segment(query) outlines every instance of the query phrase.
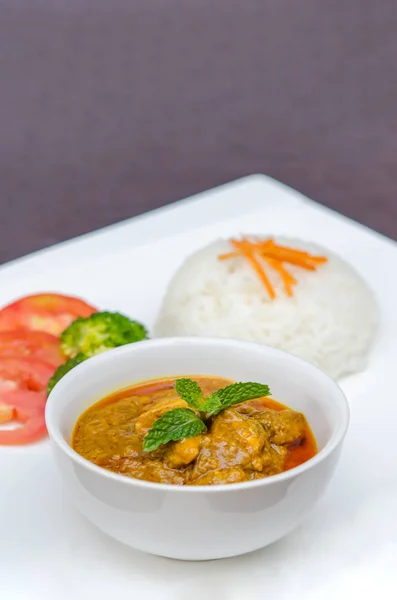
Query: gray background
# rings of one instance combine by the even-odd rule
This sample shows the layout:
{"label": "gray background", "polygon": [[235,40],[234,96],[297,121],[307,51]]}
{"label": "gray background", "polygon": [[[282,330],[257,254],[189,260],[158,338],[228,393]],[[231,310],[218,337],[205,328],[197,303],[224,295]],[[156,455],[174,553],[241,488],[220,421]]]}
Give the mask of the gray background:
{"label": "gray background", "polygon": [[249,173],[262,172],[281,180],[311,197],[392,237],[397,238],[397,1],[391,0],[199,0],[0,0],[0,71],[1,75],[0,116],[0,262],[131,216]]}

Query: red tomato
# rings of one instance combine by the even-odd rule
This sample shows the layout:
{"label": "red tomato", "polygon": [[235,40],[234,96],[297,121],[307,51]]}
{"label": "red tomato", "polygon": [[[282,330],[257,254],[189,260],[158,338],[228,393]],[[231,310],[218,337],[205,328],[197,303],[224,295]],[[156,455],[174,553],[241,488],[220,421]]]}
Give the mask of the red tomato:
{"label": "red tomato", "polygon": [[46,389],[48,382],[54,371],[53,366],[41,360],[34,358],[0,357],[0,395],[8,391],[25,390],[37,392],[42,392]]}
{"label": "red tomato", "polygon": [[[0,430],[0,445],[19,445],[33,442],[45,436],[46,432],[44,413],[46,398],[44,392],[36,392],[23,390],[9,391],[5,392],[0,390],[0,415],[3,415],[2,422],[10,421],[15,421],[22,426],[11,430]],[[9,418],[4,418],[6,414]]]}
{"label": "red tomato", "polygon": [[22,298],[8,305],[0,311],[0,331],[26,329],[30,330],[43,331],[57,336],[73,321],[80,316],[87,317],[98,310],[79,299],[58,294],[37,294]]}
{"label": "red tomato", "polygon": [[35,358],[40,359],[56,367],[63,363],[65,359],[61,350],[58,338],[50,334],[39,331],[19,330],[0,332],[0,357],[18,357]]}

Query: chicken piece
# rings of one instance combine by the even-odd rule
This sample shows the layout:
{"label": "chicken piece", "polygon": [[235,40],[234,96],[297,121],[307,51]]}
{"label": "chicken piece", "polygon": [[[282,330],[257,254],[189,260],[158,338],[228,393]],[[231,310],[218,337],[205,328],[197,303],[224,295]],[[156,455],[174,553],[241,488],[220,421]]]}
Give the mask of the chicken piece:
{"label": "chicken piece", "polygon": [[186,402],[179,398],[179,399],[172,400],[165,402],[161,402],[155,405],[148,410],[144,412],[139,416],[135,422],[135,432],[142,437],[144,437],[148,431],[152,427],[153,423],[165,413],[175,408],[187,408],[188,406]]}
{"label": "chicken piece", "polygon": [[267,443],[262,454],[262,458],[263,464],[262,472],[267,476],[276,474],[281,473],[284,469],[285,462],[288,454],[288,446],[278,446],[274,444]]}
{"label": "chicken piece", "polygon": [[239,404],[234,407],[236,411],[240,413],[251,417],[255,417],[259,415],[265,411],[269,410],[268,406],[264,403],[264,399],[257,399],[253,400],[249,400]]}
{"label": "chicken piece", "polygon": [[178,469],[186,466],[193,462],[197,457],[199,453],[202,440],[202,435],[184,439],[173,444],[166,450],[164,458],[165,463],[168,467]]}
{"label": "chicken piece", "polygon": [[278,412],[271,410],[267,410],[255,416],[269,434],[269,438],[272,444],[279,446],[290,445],[300,441],[304,438],[306,425],[305,418],[301,413],[289,410],[285,410]]}
{"label": "chicken piece", "polygon": [[184,474],[177,470],[166,467],[161,460],[155,460],[151,458],[139,457],[115,457],[108,460],[104,460],[97,464],[102,467],[111,471],[130,477],[158,483],[163,483],[183,485],[185,482],[185,478]]}
{"label": "chicken piece", "polygon": [[256,480],[261,479],[267,477],[267,474],[261,473],[257,471],[247,471],[246,476],[247,480],[251,481],[252,480]]}
{"label": "chicken piece", "polygon": [[228,468],[212,471],[188,483],[188,485],[215,485],[235,483],[246,481],[248,478],[244,471],[241,467],[231,467],[233,468]]}
{"label": "chicken piece", "polygon": [[210,472],[235,467],[244,467],[260,471],[262,467],[261,453],[266,441],[265,431],[258,421],[240,414],[235,409],[227,409],[213,420],[210,435],[203,435],[200,451],[192,471],[192,480]]}

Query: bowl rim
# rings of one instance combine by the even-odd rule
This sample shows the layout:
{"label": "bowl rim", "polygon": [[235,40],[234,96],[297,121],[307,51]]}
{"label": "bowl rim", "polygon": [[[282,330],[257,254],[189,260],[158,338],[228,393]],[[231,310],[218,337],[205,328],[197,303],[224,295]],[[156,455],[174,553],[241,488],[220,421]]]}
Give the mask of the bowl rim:
{"label": "bowl rim", "polygon": [[[45,410],[45,420],[50,440],[54,444],[74,462],[83,468],[107,479],[129,486],[161,492],[192,494],[214,493],[221,494],[239,490],[243,491],[259,487],[264,487],[294,479],[299,475],[313,468],[322,462],[337,449],[343,441],[348,429],[350,418],[349,404],[345,395],[339,384],[315,365],[292,354],[260,343],[244,341],[228,338],[194,337],[168,337],[150,339],[112,349],[90,358],[89,362],[91,366],[87,365],[88,361],[81,363],[66,374],[49,395]],[[94,464],[76,452],[61,434],[60,423],[56,423],[53,414],[58,397],[63,395],[67,388],[73,383],[73,379],[80,376],[87,367],[92,369],[94,364],[99,368],[108,361],[119,355],[138,352],[140,347],[151,345],[166,348],[170,345],[175,343],[191,345],[204,345],[237,346],[244,350],[262,350],[293,362],[305,370],[309,370],[318,379],[332,392],[339,415],[339,424],[332,432],[330,438],[324,447],[315,456],[298,466],[278,474],[257,480],[220,485],[188,486],[153,482],[137,479],[112,472]]]}

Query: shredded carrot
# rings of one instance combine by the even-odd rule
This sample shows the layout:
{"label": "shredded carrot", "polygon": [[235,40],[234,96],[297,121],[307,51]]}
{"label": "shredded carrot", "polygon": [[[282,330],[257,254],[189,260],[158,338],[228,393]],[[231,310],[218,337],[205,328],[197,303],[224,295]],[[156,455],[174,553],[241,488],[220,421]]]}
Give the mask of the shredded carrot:
{"label": "shredded carrot", "polygon": [[270,251],[266,252],[256,250],[259,256],[272,258],[279,262],[286,262],[298,266],[307,270],[311,270],[313,271],[317,269],[317,265],[310,262],[309,263],[309,259],[304,259],[295,256],[282,253],[282,252],[278,253],[274,251]]}
{"label": "shredded carrot", "polygon": [[266,273],[263,263],[267,264],[268,266],[279,274],[283,282],[286,294],[291,297],[293,294],[293,286],[297,284],[297,280],[288,272],[283,263],[288,263],[310,271],[314,271],[321,265],[327,262],[327,258],[323,256],[316,256],[304,251],[278,245],[274,243],[273,239],[269,239],[265,241],[252,241],[247,238],[243,237],[241,241],[234,239],[229,240],[231,244],[236,250],[218,256],[219,260],[225,260],[242,256],[248,261],[264,285],[271,299],[276,297],[275,291]]}
{"label": "shredded carrot", "polygon": [[309,254],[308,252],[296,250],[291,248],[280,246],[275,245],[274,243],[270,245],[266,245],[266,243],[256,243],[255,245],[259,251],[262,251],[269,255],[271,254],[279,256],[292,257],[296,259],[300,259],[304,261],[309,261],[315,263],[322,264],[327,262],[327,258],[322,256],[317,256]]}
{"label": "shredded carrot", "polygon": [[275,292],[266,274],[261,265],[254,255],[254,250],[251,244],[246,240],[241,242],[232,239],[231,242],[234,247],[239,250],[242,255],[248,260],[265,286],[270,296],[273,300],[276,297]]}
{"label": "shredded carrot", "polygon": [[220,255],[218,257],[219,260],[224,260],[235,257],[239,256],[242,254],[238,251],[234,251],[236,252],[231,252]]}
{"label": "shredded carrot", "polygon": [[[256,244],[249,242],[254,248],[256,253],[262,256],[266,256],[271,257],[278,261],[289,262],[310,270],[315,270],[317,264],[322,264],[328,261],[327,257],[312,256],[307,253],[302,252],[289,249],[275,246],[266,249],[263,245]],[[219,256],[219,260],[224,260],[242,255],[240,251],[236,251],[223,254]]]}
{"label": "shredded carrot", "polygon": [[283,281],[285,290],[288,296],[292,296],[293,294],[292,285],[296,284],[297,280],[285,269],[282,263],[268,257],[264,257],[264,259],[269,265],[271,267],[279,273]]}

